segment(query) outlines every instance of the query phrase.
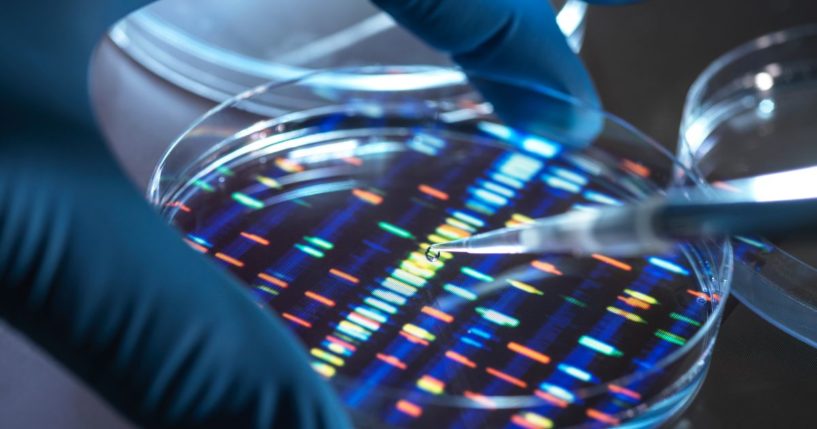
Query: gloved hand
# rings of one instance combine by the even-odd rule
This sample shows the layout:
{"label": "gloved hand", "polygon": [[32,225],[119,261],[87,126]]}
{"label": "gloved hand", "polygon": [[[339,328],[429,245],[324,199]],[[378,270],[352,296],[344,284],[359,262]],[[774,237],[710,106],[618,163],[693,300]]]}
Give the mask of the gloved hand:
{"label": "gloved hand", "polygon": [[[371,0],[377,5],[389,13],[395,20],[434,47],[450,54],[452,58],[465,72],[506,123],[521,129],[554,137],[565,143],[576,146],[587,145],[595,136],[604,120],[596,109],[600,102],[589,75],[581,61],[570,48],[556,22],[554,12],[549,0]],[[625,3],[633,0],[596,0],[597,3]]]}
{"label": "gloved hand", "polygon": [[[398,22],[430,45],[446,53],[469,74],[494,78],[530,85],[543,85],[571,95],[590,104],[598,105],[598,98],[589,75],[579,59],[569,47],[556,22],[554,12],[549,0],[371,0],[378,6],[390,14]],[[493,103],[504,105],[507,98],[511,97],[498,92],[487,95]]]}
{"label": "gloved hand", "polygon": [[[0,64],[0,222],[0,315],[33,339],[136,423],[146,426],[205,426],[307,428],[342,428],[350,425],[330,389],[307,366],[308,358],[295,339],[275,316],[257,308],[234,279],[188,247],[152,210],[119,170],[94,127],[87,94],[86,71],[93,45],[112,22],[141,3],[137,1],[80,0],[60,2],[31,0],[7,4],[0,16],[0,55],[9,60]],[[598,101],[587,73],[562,39],[546,0],[377,0],[380,5],[435,46],[449,52],[466,70],[554,86],[593,104]],[[511,113],[516,112],[510,98],[488,88],[486,94]]]}
{"label": "gloved hand", "polygon": [[257,308],[237,280],[183,244],[179,236],[161,220],[121,172],[94,126],[88,100],[87,67],[94,45],[109,25],[137,5],[135,1],[79,0],[58,2],[34,0],[7,4],[0,16],[0,53],[5,59],[0,66],[0,315],[40,345],[140,427],[347,428],[351,425],[330,388],[308,365],[310,359],[289,329],[268,311]]}
{"label": "gloved hand", "polygon": [[308,367],[309,358],[291,333],[276,317],[254,305],[238,283],[221,269],[190,250],[147,205],[116,166],[93,131],[48,119],[39,126],[0,138],[0,314],[72,370],[122,412],[141,426],[181,427],[204,426],[270,428],[344,428],[350,426],[328,386]]}

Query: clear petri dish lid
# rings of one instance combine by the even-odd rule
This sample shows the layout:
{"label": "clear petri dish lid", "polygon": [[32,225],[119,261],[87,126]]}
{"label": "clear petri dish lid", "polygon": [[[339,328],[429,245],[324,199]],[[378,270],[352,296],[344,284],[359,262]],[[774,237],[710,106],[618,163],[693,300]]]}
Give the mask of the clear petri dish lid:
{"label": "clear petri dish lid", "polygon": [[[581,259],[567,255],[443,255],[439,262],[425,259],[426,246],[490,228],[524,223],[541,216],[638,200],[661,193],[676,181],[679,164],[667,151],[619,119],[545,88],[517,87],[520,103],[543,111],[536,135],[506,126],[467,81],[425,88],[406,85],[418,76],[446,75],[450,69],[400,66],[324,71],[285,83],[267,84],[226,102],[207,114],[173,144],[154,174],[148,195],[167,219],[184,234],[186,242],[241,278],[260,307],[273,309],[302,341],[317,372],[331,381],[359,427],[494,427],[511,424],[524,427],[579,427],[618,424],[656,424],[682,409],[702,382],[731,279],[731,246],[715,240],[680,245],[667,254],[620,260],[600,254]],[[371,77],[399,82],[376,92],[325,85],[339,76]],[[687,185],[699,183],[695,173],[687,170]]]}
{"label": "clear petri dish lid", "polygon": [[[817,150],[812,140],[817,130],[812,115],[817,104],[817,25],[808,25],[762,36],[726,53],[706,69],[691,87],[685,106],[677,155],[685,165],[716,185],[724,181],[817,165]],[[734,243],[736,251],[735,294],[741,301],[763,318],[795,337],[813,346],[817,345],[817,294],[814,289],[817,279],[817,245],[793,239],[772,243],[760,237],[738,237]],[[794,189],[812,184],[793,180],[786,188]]]}
{"label": "clear petri dish lid", "polygon": [[[220,102],[246,90],[271,81],[285,81],[315,70],[365,64],[418,64],[453,65],[446,57],[426,46],[394,23],[392,19],[366,1],[278,0],[191,1],[176,0],[154,3],[121,21],[110,31],[111,39],[130,56],[153,72],[175,84],[203,97]],[[587,4],[577,0],[553,0],[553,5],[559,11],[557,21],[572,46],[577,52],[582,42]]]}

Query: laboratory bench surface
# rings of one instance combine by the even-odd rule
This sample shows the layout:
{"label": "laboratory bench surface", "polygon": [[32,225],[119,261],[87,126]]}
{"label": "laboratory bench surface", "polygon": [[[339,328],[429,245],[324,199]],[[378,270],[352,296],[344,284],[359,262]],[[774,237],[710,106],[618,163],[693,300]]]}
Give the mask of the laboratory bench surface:
{"label": "laboratory bench surface", "polygon": [[[606,108],[628,121],[674,150],[685,94],[697,75],[718,56],[741,43],[763,34],[796,25],[817,22],[817,3],[811,0],[652,0],[623,7],[592,7],[589,13],[587,35],[582,55],[596,82]],[[817,351],[788,336],[738,304],[731,309],[721,329],[705,384],[689,408],[667,428],[702,428],[814,427],[817,416],[812,404],[817,397]],[[72,377],[5,325],[0,326],[0,426],[8,428],[50,427],[75,428],[95,427],[124,428],[132,427]],[[120,71],[113,84],[151,79],[154,91],[180,91],[170,85],[160,83],[123,57],[110,59],[112,69]],[[190,122],[208,106],[207,102],[191,97],[189,102],[172,111],[181,122]],[[143,184],[153,164],[153,155],[141,155],[131,173]],[[152,129],[154,140],[166,142],[182,130]]]}

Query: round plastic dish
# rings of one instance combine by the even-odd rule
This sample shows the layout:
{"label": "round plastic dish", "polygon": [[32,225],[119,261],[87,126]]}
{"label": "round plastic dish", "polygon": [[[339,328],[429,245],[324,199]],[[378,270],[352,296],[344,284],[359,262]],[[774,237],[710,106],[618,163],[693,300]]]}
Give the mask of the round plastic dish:
{"label": "round plastic dish", "polygon": [[[366,0],[235,0],[228,2],[213,0],[175,0],[156,3],[131,15],[117,24],[110,33],[112,40],[138,62],[153,72],[182,88],[209,99],[220,102],[246,90],[271,81],[283,81],[298,77],[311,70],[372,64],[420,64],[451,65],[447,58],[427,47],[398,26],[385,14],[380,12]],[[557,20],[572,47],[578,52],[584,33],[584,20],[587,4],[577,0],[554,0],[553,4],[559,11]]]}
{"label": "round plastic dish", "polygon": [[[154,174],[149,197],[194,249],[208,255],[243,281],[259,306],[272,308],[303,342],[315,370],[332,383],[359,427],[520,427],[524,428],[621,426],[636,428],[657,426],[685,408],[703,381],[730,285],[732,253],[728,241],[712,241],[680,245],[670,253],[623,260],[600,254],[579,258],[568,255],[444,255],[434,262],[423,256],[428,244],[466,236],[485,229],[529,222],[532,218],[636,200],[660,193],[675,180],[679,165],[668,152],[618,119],[543,88],[512,87],[518,106],[537,112],[536,135],[505,126],[457,71],[424,67],[392,67],[320,72],[294,81],[260,87],[222,104],[196,123],[170,149]],[[698,183],[695,173],[687,172],[688,186]]]}
{"label": "round plastic dish", "polygon": [[[719,58],[699,77],[690,90],[685,108],[677,157],[687,166],[713,182],[817,165],[817,148],[813,141],[817,131],[814,112],[817,107],[817,26],[811,25],[766,35],[739,47]],[[813,346],[817,346],[817,270],[813,267],[817,261],[817,245],[791,241],[771,244],[758,237],[740,237],[735,242],[736,265],[734,293],[741,301],[773,324]],[[815,185],[811,183],[790,183],[791,187]]]}

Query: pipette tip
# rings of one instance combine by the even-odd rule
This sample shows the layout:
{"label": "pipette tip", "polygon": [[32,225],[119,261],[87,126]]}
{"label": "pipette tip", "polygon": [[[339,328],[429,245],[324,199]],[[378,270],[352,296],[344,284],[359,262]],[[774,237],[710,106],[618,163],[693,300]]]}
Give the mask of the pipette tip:
{"label": "pipette tip", "polygon": [[425,256],[429,262],[433,262],[437,261],[440,257],[441,252],[435,249],[435,245],[431,245],[426,249]]}
{"label": "pipette tip", "polygon": [[469,247],[467,239],[461,239],[448,242],[442,243],[433,244],[429,246],[426,252],[426,257],[430,259],[432,258],[436,260],[439,256],[441,252],[467,252]]}

